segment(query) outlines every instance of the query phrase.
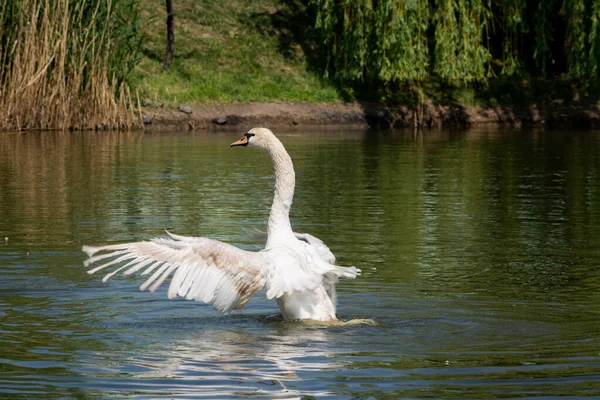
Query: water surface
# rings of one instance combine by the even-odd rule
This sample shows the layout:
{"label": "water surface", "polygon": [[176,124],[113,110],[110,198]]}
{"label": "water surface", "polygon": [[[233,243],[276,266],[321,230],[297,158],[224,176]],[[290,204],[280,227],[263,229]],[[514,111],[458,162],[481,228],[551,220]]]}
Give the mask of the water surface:
{"label": "water surface", "polygon": [[106,283],[85,273],[80,245],[142,240],[163,234],[165,227],[178,234],[211,236],[247,249],[260,249],[262,241],[253,230],[264,230],[272,196],[273,178],[269,159],[259,151],[227,146],[244,133],[42,133],[0,134],[0,239],[9,238],[0,245],[0,396],[8,398],[298,398],[476,398],[523,397],[536,398],[600,396],[600,132],[487,131],[443,132],[308,131],[286,131],[279,134],[295,162],[297,189],[291,218],[296,231],[311,233],[327,242],[342,265],[355,265],[364,271],[359,279],[340,283],[338,312],[340,319],[373,318],[378,324],[328,327],[269,320],[278,307],[259,293],[243,311],[224,316],[202,303],[166,300],[166,286],[153,294],[136,290],[141,278],[115,278]]}

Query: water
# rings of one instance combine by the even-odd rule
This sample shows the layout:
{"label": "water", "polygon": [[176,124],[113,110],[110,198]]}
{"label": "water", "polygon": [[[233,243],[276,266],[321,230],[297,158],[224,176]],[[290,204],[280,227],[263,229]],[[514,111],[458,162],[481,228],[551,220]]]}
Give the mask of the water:
{"label": "water", "polygon": [[163,234],[165,227],[179,234],[210,236],[252,250],[262,246],[253,230],[264,230],[272,194],[272,173],[269,159],[257,150],[227,147],[244,132],[209,134],[4,133],[0,135],[0,237],[9,241],[0,245],[0,396],[7,398],[311,398],[479,398],[522,397],[539,398],[600,396],[600,132],[491,131],[394,133],[315,130],[279,133],[295,162],[298,190],[291,216],[296,230],[309,232],[328,243],[342,265],[357,265],[364,275],[340,284],[338,314],[341,319],[372,318],[378,325],[319,326],[266,319],[278,309],[259,293],[244,310],[224,317],[208,306],[182,300],[166,300],[166,287],[153,294],[136,290],[141,278],[115,278],[106,283],[85,273],[80,245],[140,240]]}

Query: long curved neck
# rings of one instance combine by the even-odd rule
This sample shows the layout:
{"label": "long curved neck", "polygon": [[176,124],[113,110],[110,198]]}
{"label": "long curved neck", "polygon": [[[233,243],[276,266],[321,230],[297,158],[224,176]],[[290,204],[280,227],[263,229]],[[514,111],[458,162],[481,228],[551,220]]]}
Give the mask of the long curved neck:
{"label": "long curved neck", "polygon": [[289,217],[289,214],[293,199],[295,183],[295,174],[292,161],[289,155],[280,141],[277,139],[266,149],[272,160],[274,169],[275,181],[274,197],[268,222],[268,234],[267,243],[272,242],[274,239],[288,236],[293,234]]}

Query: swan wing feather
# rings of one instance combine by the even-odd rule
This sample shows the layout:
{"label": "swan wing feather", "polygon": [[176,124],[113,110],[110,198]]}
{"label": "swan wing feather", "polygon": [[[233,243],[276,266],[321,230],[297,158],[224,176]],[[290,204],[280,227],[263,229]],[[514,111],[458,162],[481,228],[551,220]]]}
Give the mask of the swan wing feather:
{"label": "swan wing feather", "polygon": [[[294,236],[299,240],[303,241],[313,247],[322,259],[331,264],[335,264],[336,260],[335,255],[331,251],[329,247],[320,239],[310,234],[306,233],[293,232]],[[248,231],[251,237],[257,239],[267,239],[267,233],[255,227]]]}
{"label": "swan wing feather", "polygon": [[331,264],[335,264],[336,260],[335,255],[331,251],[329,247],[320,239],[314,236],[307,233],[300,233],[294,232],[295,237],[300,240],[304,241],[314,248],[320,257],[327,262]]}
{"label": "swan wing feather", "polygon": [[228,312],[234,309],[242,309],[254,293],[265,286],[265,278],[262,271],[264,262],[262,253],[243,250],[223,242],[206,238],[188,237],[170,234],[170,238],[156,238],[148,241],[102,246],[84,246],[83,250],[90,258],[84,262],[85,267],[102,260],[102,264],[88,271],[91,274],[112,266],[120,266],[104,277],[104,281],[124,269],[123,275],[127,275],[144,270],[141,275],[150,275],[140,287],[141,290],[155,291],[168,277],[172,276],[168,291],[168,297],[173,298],[177,296],[211,304],[221,312]]}
{"label": "swan wing feather", "polygon": [[[324,262],[318,258],[314,263],[309,260],[304,260],[299,263],[297,257],[293,254],[288,254],[284,251],[279,251],[275,253],[268,251],[258,252],[262,256],[264,264],[263,270],[265,279],[264,286],[266,290],[266,295],[268,299],[279,298],[286,294],[298,291],[312,290],[320,285],[324,274],[331,271],[335,271],[338,267]],[[166,231],[169,236],[174,239],[191,244],[202,243],[207,238],[190,236],[182,236]]]}

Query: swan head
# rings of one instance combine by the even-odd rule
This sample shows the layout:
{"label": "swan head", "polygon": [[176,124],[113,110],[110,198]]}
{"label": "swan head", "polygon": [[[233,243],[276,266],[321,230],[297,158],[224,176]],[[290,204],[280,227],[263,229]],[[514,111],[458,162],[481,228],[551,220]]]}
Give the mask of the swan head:
{"label": "swan head", "polygon": [[230,147],[237,146],[244,146],[255,147],[265,149],[269,147],[273,142],[276,138],[272,131],[266,128],[253,128],[246,133],[245,133],[243,137],[235,142],[231,143]]}

